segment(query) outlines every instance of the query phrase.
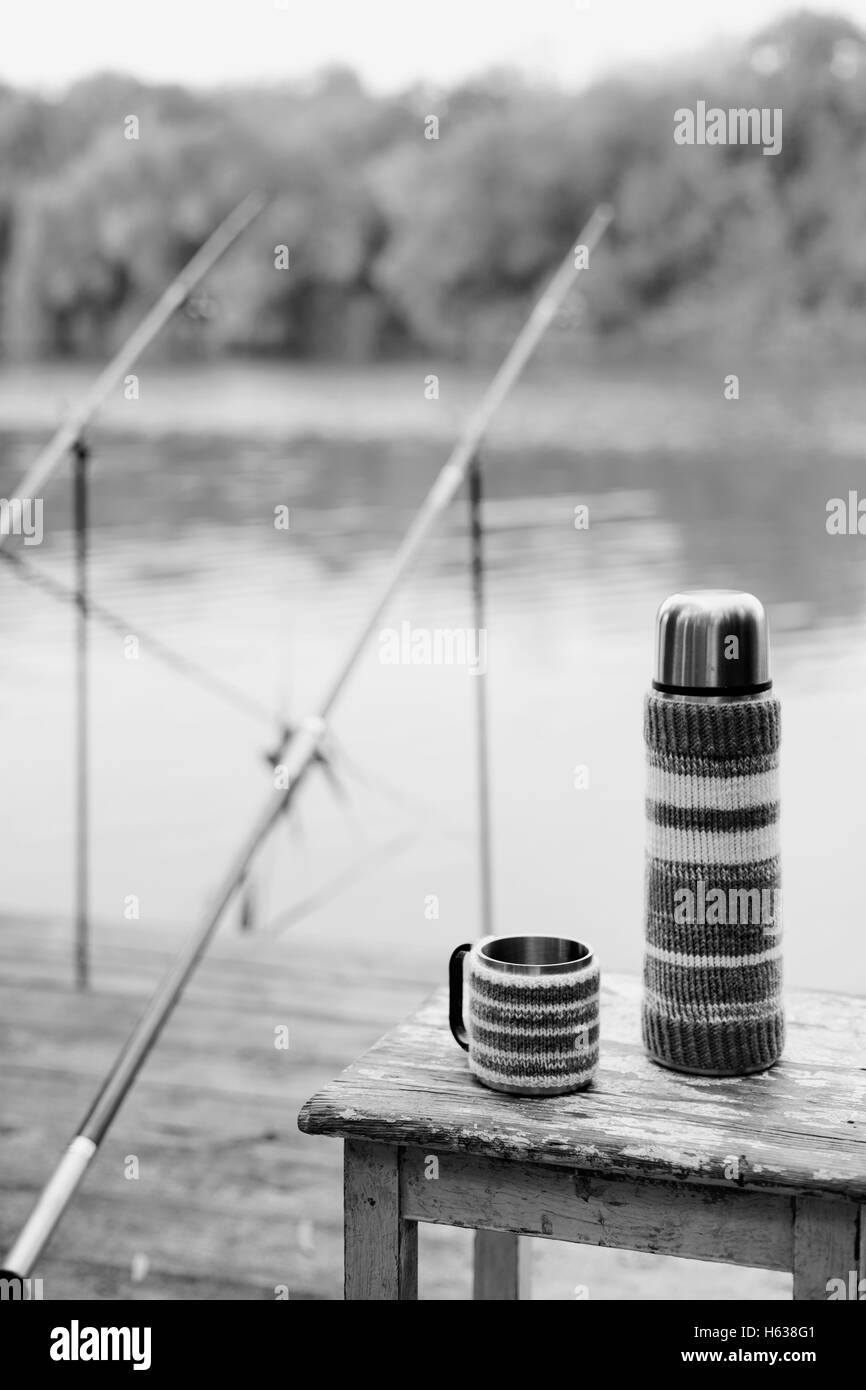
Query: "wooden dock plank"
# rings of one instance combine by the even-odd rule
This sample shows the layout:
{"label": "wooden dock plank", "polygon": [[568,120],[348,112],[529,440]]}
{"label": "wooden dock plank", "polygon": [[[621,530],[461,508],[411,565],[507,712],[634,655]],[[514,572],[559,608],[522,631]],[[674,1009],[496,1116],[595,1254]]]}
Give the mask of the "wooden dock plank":
{"label": "wooden dock plank", "polygon": [[[308,1096],[410,1009],[430,986],[418,972],[395,973],[393,955],[361,949],[351,956],[305,947],[300,956],[288,943],[227,932],[216,943],[163,1034],[44,1258],[41,1274],[48,1298],[271,1298],[282,1284],[293,1299],[342,1297],[342,1169],[336,1145],[299,1136],[295,1116]],[[179,937],[173,932],[100,928],[94,934],[94,988],[84,997],[71,988],[69,924],[0,922],[0,1244],[8,1247],[150,990],[170,959]],[[275,1047],[275,1027],[289,1029],[289,1049]]]}

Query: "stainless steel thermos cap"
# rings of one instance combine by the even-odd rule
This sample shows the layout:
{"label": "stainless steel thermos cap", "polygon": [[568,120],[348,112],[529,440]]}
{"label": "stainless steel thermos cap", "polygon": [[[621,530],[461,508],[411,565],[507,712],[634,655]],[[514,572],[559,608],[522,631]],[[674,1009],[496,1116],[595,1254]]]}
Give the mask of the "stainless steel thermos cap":
{"label": "stainless steel thermos cap", "polygon": [[771,688],[768,625],[765,611],[759,600],[749,593],[733,590],[698,590],[673,594],[662,603],[657,614],[655,689],[670,694],[731,696],[755,694]]}

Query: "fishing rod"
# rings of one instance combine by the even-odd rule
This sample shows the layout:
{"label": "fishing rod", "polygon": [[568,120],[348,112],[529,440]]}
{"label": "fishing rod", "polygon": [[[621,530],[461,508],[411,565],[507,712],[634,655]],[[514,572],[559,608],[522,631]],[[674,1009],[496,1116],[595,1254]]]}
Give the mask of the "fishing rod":
{"label": "fishing rod", "polygon": [[[27,1278],[88,1169],[112,1121],[245,876],[258,849],[292,801],[324,738],[327,718],[339,698],[383,612],[419,552],[431,528],[456,495],[494,415],[525,368],[586,262],[570,250],[536,303],[464,431],[433,484],[395,554],[368,615],[326,687],[316,711],[299,724],[288,746],[280,793],[264,807],[237,856],[227,870],[212,903],[154,993],[101,1086],[80,1127],[56,1167],[6,1259],[3,1274]],[[577,241],[591,256],[612,220],[612,210],[604,204],[595,210]]]}
{"label": "fishing rod", "polygon": [[[25,473],[10,504],[35,498],[66,455],[78,444],[87,425],[111,391],[124,377],[195,287],[267,205],[267,198],[257,191],[246,196],[223,220],[169,285],[135,330],[96,378],[78,405],[61,424],[48,444]],[[10,532],[0,530],[0,550]]]}
{"label": "fishing rod", "polygon": [[[277,727],[281,735],[291,737],[292,726],[266,705],[237,686],[197,663],[194,659],[176,650],[146,629],[98,601],[88,597],[87,609],[89,620],[124,638],[133,631],[149,655],[183,678],[187,679],[244,715]],[[75,589],[34,564],[21,553],[4,549],[0,557],[20,580],[28,582],[59,602],[75,606],[78,602],[78,595]]]}
{"label": "fishing rod", "polygon": [[[89,657],[90,607],[88,585],[88,492],[87,469],[89,453],[83,434],[90,420],[196,286],[267,204],[267,199],[256,191],[246,196],[218,225],[167,288],[96,378],[77,406],[70,412],[22,478],[9,508],[22,507],[37,497],[67,454],[73,459],[73,497],[76,585],[75,743],[76,755],[76,853],[75,970],[78,987],[87,988],[89,977],[88,921],[89,845]],[[12,548],[2,549],[11,528],[0,530],[0,555],[5,559],[13,555]]]}

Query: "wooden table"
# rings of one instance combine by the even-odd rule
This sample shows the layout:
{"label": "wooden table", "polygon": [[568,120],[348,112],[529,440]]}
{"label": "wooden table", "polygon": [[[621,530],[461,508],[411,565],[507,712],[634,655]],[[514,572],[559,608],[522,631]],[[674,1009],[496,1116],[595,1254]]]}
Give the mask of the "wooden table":
{"label": "wooden table", "polygon": [[854,996],[801,993],[788,997],[788,1044],[783,1061],[767,1073],[732,1080],[681,1076],[650,1063],[640,1043],[640,982],[629,977],[603,976],[601,1070],[591,1091],[547,1100],[515,1098],[488,1090],[475,1081],[448,1030],[446,991],[439,991],[304,1106],[298,1119],[302,1131],[344,1139],[345,1297],[356,1301],[417,1298],[417,1222],[475,1228],[475,1299],[512,1299],[521,1296],[520,1234],[792,1272],[794,1299],[821,1299],[866,1287],[866,1204],[866,1005]]}

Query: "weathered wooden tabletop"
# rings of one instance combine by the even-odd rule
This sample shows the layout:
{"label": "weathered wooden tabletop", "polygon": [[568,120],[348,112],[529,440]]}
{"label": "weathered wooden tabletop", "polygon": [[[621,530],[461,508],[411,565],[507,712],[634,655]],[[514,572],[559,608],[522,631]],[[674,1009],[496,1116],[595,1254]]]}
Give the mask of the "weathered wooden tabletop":
{"label": "weathered wooden tabletop", "polygon": [[451,1038],[447,1022],[447,991],[439,991],[303,1107],[298,1124],[305,1132],[574,1167],[590,1173],[731,1184],[732,1178],[746,1189],[834,1196],[866,1202],[866,1003],[852,996],[802,992],[787,998],[788,1039],[783,1060],[768,1072],[743,1078],[708,1079],[678,1075],[649,1062],[640,1042],[640,983],[636,978],[608,975],[602,981],[600,1073],[592,1090],[552,1099],[515,1098],[485,1089],[470,1073],[466,1055]]}

